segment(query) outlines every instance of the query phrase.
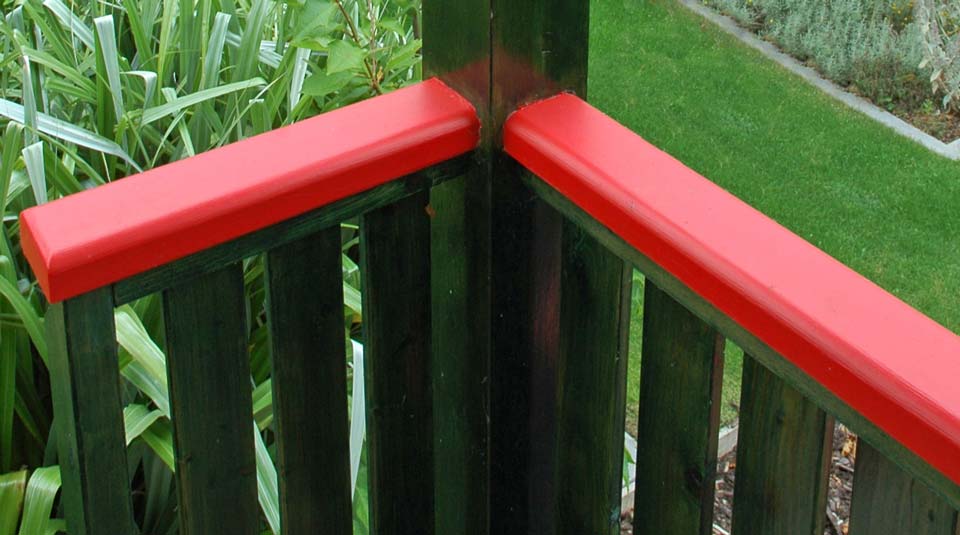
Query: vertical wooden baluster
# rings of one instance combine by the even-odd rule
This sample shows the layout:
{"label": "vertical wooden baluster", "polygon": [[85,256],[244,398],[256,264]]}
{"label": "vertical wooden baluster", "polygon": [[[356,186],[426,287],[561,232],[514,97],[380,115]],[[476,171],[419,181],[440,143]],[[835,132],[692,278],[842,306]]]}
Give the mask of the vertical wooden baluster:
{"label": "vertical wooden baluster", "polygon": [[340,226],[335,226],[303,239],[271,250],[267,254],[266,272],[268,310],[273,368],[272,382],[277,438],[277,458],[282,532],[286,535],[312,533],[321,530],[328,535],[348,535],[352,533],[352,509],[349,461],[349,433],[348,426]]}
{"label": "vertical wooden baluster", "polygon": [[259,512],[253,437],[252,406],[242,265],[234,264],[218,271],[191,280],[164,292],[164,316],[166,329],[168,378],[174,432],[181,535],[208,535],[214,533],[228,533],[232,535],[253,535],[258,533]]}
{"label": "vertical wooden baluster", "polygon": [[560,389],[558,465],[558,533],[576,535],[585,533],[619,535],[620,525],[626,383],[632,279],[632,267],[587,235],[573,223],[565,222],[563,232],[563,258],[561,278],[561,302],[559,384]]}
{"label": "vertical wooden baluster", "polygon": [[363,280],[364,339],[367,394],[367,430],[370,519],[370,534],[375,535],[431,535],[434,531],[434,461],[432,451],[431,319],[430,280],[430,230],[428,212],[428,194],[415,195],[364,215],[361,222],[361,271]]}
{"label": "vertical wooden baluster", "polygon": [[49,361],[66,519],[71,535],[92,535],[106,533],[122,535],[135,533],[126,455],[112,294],[110,288],[103,288],[50,306],[46,317],[47,335],[50,344]]}
{"label": "vertical wooden baluster", "polygon": [[723,355],[725,339],[712,328],[648,280],[645,285],[640,401],[639,408],[634,531],[638,535],[670,534],[681,535],[710,535],[712,528]]}
{"label": "vertical wooden baluster", "polygon": [[865,441],[861,439],[857,445],[857,449],[849,535],[954,535],[957,528],[957,512],[953,510],[938,496],[922,483],[912,478],[892,461],[884,457]]}
{"label": "vertical wooden baluster", "polygon": [[826,497],[833,429],[833,419],[752,358],[745,358],[742,385],[733,522],[733,535],[777,534],[820,535],[824,531]]}

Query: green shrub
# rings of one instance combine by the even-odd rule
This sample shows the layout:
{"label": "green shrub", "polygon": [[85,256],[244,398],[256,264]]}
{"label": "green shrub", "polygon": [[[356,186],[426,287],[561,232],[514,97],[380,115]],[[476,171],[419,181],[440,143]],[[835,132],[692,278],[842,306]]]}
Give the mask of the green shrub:
{"label": "green shrub", "polygon": [[930,78],[934,92],[942,95],[942,106],[960,112],[960,4],[954,0],[920,0],[917,10],[917,17],[925,45],[923,65],[932,71]]}
{"label": "green shrub", "polygon": [[881,105],[917,108],[927,99],[930,90],[923,81],[931,71],[920,67],[925,51],[924,36],[920,25],[913,17],[913,2],[902,0],[720,0],[707,0],[711,4],[776,43],[788,53],[815,66],[826,77],[844,86],[850,86]]}

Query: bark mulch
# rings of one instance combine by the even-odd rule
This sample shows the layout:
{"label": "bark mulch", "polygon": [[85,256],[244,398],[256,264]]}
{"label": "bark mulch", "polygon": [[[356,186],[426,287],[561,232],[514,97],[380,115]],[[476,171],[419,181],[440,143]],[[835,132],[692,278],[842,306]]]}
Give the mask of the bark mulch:
{"label": "bark mulch", "polygon": [[[837,424],[834,431],[831,469],[828,494],[824,535],[847,535],[856,451],[856,436],[841,424]],[[736,450],[718,460],[714,509],[714,535],[730,535],[731,526],[736,468]],[[625,510],[621,518],[621,535],[632,535],[633,510]]]}

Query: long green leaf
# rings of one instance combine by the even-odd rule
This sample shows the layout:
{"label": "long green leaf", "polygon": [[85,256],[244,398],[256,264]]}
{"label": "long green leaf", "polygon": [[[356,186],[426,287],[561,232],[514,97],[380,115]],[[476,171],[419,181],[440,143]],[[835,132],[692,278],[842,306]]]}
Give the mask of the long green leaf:
{"label": "long green leaf", "polygon": [[121,368],[121,373],[149,397],[163,414],[169,417],[169,396],[167,386],[166,363],[164,354],[151,338],[137,315],[129,305],[124,305],[115,311],[116,334],[118,343],[132,358],[132,362]]}
{"label": "long green leaf", "polygon": [[24,56],[23,59],[21,96],[23,103],[23,117],[22,121],[27,128],[25,135],[27,145],[34,143],[38,140],[37,132],[39,128],[38,121],[38,113],[32,73],[30,57]]}
{"label": "long green leaf", "polygon": [[98,53],[101,57],[106,73],[116,118],[122,117],[124,109],[120,72],[114,22],[112,15],[105,15],[94,20],[99,48]]}
{"label": "long green leaf", "polygon": [[267,84],[262,78],[257,77],[240,82],[231,83],[216,87],[195,92],[178,98],[172,102],[149,108],[143,112],[141,125],[146,125],[167,116],[174,114],[191,106],[235,92]]}
{"label": "long green leaf", "polygon": [[15,535],[22,509],[27,481],[27,471],[20,471],[0,475],[0,535]]}
{"label": "long green leaf", "polygon": [[219,76],[227,32],[231,17],[225,13],[219,12],[215,15],[213,27],[210,34],[206,54],[204,58],[203,68],[200,89],[208,89],[216,86]]}
{"label": "long green leaf", "polygon": [[125,406],[123,412],[126,444],[129,445],[164,414],[158,410],[150,410],[147,406],[139,404],[132,404]]}
{"label": "long green leaf", "polygon": [[[44,364],[47,362],[47,346],[43,326],[43,321],[32,306],[20,292],[16,286],[6,278],[0,277],[0,293],[11,305],[23,324]],[[10,262],[8,258],[0,255],[0,262]]]}
{"label": "long green leaf", "polygon": [[46,175],[44,167],[43,150],[43,142],[39,141],[23,148],[22,154],[34,195],[37,206],[47,202],[47,190]]}
{"label": "long green leaf", "polygon": [[266,447],[257,425],[253,425],[256,455],[258,495],[259,502],[270,527],[274,534],[280,534],[279,496],[276,469]]}
{"label": "long green leaf", "polygon": [[52,507],[56,496],[61,486],[61,474],[58,466],[53,466],[36,469],[33,473],[28,482],[24,503],[23,516],[20,531],[21,535],[36,534],[45,534],[49,532],[51,519]]}
{"label": "long green leaf", "polygon": [[[42,113],[37,113],[37,129],[47,135],[71,143],[107,154],[119,157],[128,163],[138,171],[142,170],[138,164],[116,143],[90,131],[83,128]],[[24,106],[5,99],[0,99],[0,116],[26,125],[25,111]]]}
{"label": "long green leaf", "polygon": [[54,15],[67,30],[71,34],[81,41],[88,49],[94,50],[94,37],[93,33],[73,11],[65,4],[60,0],[44,0],[43,6],[50,10]]}
{"label": "long green leaf", "polygon": [[140,437],[157,455],[172,472],[175,472],[175,462],[172,438],[172,429],[169,420],[165,419],[158,419],[155,423],[141,433]]}

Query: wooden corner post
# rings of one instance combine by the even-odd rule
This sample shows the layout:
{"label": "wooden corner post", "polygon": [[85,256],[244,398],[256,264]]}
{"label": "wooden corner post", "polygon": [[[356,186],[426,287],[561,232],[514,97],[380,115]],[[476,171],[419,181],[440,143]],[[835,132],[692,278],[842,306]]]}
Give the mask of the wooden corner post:
{"label": "wooden corner post", "polygon": [[483,137],[471,172],[432,191],[432,259],[434,418],[436,469],[436,532],[441,533],[618,533],[623,433],[623,414],[630,271],[625,264],[543,202],[521,182],[525,171],[502,152],[502,127],[508,115],[522,105],[566,91],[586,96],[589,0],[423,0],[424,77],[437,76],[472,101],[480,116]]}

